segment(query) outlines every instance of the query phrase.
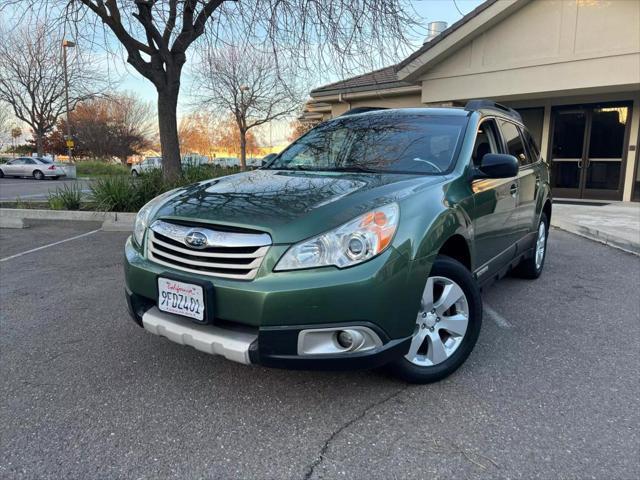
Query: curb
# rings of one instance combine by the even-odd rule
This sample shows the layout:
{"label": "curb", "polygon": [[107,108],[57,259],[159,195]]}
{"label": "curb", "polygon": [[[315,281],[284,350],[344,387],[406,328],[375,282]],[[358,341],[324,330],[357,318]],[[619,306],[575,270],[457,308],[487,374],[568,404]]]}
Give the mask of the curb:
{"label": "curb", "polygon": [[558,221],[551,220],[551,226],[567,232],[575,234],[588,239],[594,241],[619,249],[631,254],[640,255],[640,243],[631,241],[605,233],[596,229],[586,226],[568,222]]}
{"label": "curb", "polygon": [[124,232],[132,230],[136,214],[137,213],[108,212],[78,211],[52,210],[36,209],[12,209],[0,208],[0,228],[28,228],[30,220],[46,220],[79,221],[102,222],[102,228],[106,231],[120,231]]}

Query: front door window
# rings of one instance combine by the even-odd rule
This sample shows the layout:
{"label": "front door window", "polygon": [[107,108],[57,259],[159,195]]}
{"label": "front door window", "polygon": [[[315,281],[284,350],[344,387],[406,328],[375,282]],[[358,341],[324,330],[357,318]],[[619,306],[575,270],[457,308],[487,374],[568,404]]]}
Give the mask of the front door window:
{"label": "front door window", "polygon": [[[554,126],[552,152],[554,189],[572,189],[579,190],[581,165],[586,121],[586,113],[582,110],[557,111],[554,121]],[[573,196],[580,195],[576,191]]]}
{"label": "front door window", "polygon": [[589,105],[575,107],[563,107],[554,109],[552,149],[552,183],[555,197],[586,198],[612,200],[622,199],[622,174],[624,163],[624,149],[627,129],[631,110],[628,103]]}
{"label": "front door window", "polygon": [[619,107],[606,107],[594,109],[592,113],[588,162],[586,166],[586,189],[594,189],[617,190],[620,178],[624,144],[629,108],[625,106]]}

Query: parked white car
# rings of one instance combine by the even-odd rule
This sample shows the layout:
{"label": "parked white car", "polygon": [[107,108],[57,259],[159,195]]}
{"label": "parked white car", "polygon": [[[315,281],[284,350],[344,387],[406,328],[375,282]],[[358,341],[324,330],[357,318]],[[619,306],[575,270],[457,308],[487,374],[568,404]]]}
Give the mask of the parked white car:
{"label": "parked white car", "polygon": [[148,172],[152,170],[162,168],[162,161],[161,157],[148,157],[144,159],[144,160],[137,164],[132,165],[131,170],[131,176],[135,177]]}
{"label": "parked white car", "polygon": [[5,177],[32,177],[37,180],[42,180],[46,178],[51,178],[56,179],[66,175],[66,172],[62,164],[56,163],[49,159],[40,157],[19,157],[0,165],[0,178]]}
{"label": "parked white car", "polygon": [[215,159],[215,163],[223,167],[236,167],[240,166],[240,160],[236,157],[219,157]]}

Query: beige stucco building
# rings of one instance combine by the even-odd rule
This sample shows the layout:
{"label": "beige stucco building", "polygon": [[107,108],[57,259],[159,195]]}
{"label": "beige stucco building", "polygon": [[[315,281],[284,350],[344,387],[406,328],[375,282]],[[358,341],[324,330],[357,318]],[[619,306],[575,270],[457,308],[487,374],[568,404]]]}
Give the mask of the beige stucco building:
{"label": "beige stucco building", "polygon": [[552,166],[552,178],[555,197],[591,200],[640,200],[640,170],[638,166],[638,145],[640,141],[640,0],[488,0],[399,64],[312,90],[304,115],[308,119],[326,120],[355,107],[374,106],[395,108],[434,105],[463,105],[468,99],[485,98],[495,100],[517,109],[540,144],[541,150]]}

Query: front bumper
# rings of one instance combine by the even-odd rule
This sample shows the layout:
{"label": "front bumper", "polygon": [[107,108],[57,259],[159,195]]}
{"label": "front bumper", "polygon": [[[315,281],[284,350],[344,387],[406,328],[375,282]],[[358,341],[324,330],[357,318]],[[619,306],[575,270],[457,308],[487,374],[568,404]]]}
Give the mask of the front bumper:
{"label": "front bumper", "polygon": [[[347,369],[374,368],[400,357],[408,351],[423,286],[421,279],[426,278],[431,265],[428,261],[412,263],[392,248],[365,264],[343,270],[329,268],[305,271],[272,273],[273,266],[286,247],[272,247],[272,258],[266,258],[255,280],[249,281],[228,280],[169,270],[146,259],[128,240],[125,251],[126,296],[133,319],[150,332],[209,353],[217,354],[238,362],[285,368],[338,370]],[[196,324],[187,319],[163,313],[156,308],[157,275],[191,276],[195,282],[212,284],[213,322],[203,325]],[[302,329],[330,327],[366,326],[374,331],[382,341],[382,345],[362,352],[314,355],[299,355],[297,349],[298,334]]]}
{"label": "front bumper", "polygon": [[258,364],[271,367],[294,369],[315,369],[330,370],[363,369],[379,367],[405,354],[409,347],[411,338],[387,341],[383,346],[366,352],[343,355],[300,356],[290,349],[290,345],[295,345],[299,330],[290,328],[276,330],[257,331],[237,326],[224,328],[213,325],[197,325],[185,319],[159,311],[155,306],[142,315],[142,325],[149,332],[166,338],[176,343],[189,346],[209,354],[220,355],[232,361],[245,364]]}

